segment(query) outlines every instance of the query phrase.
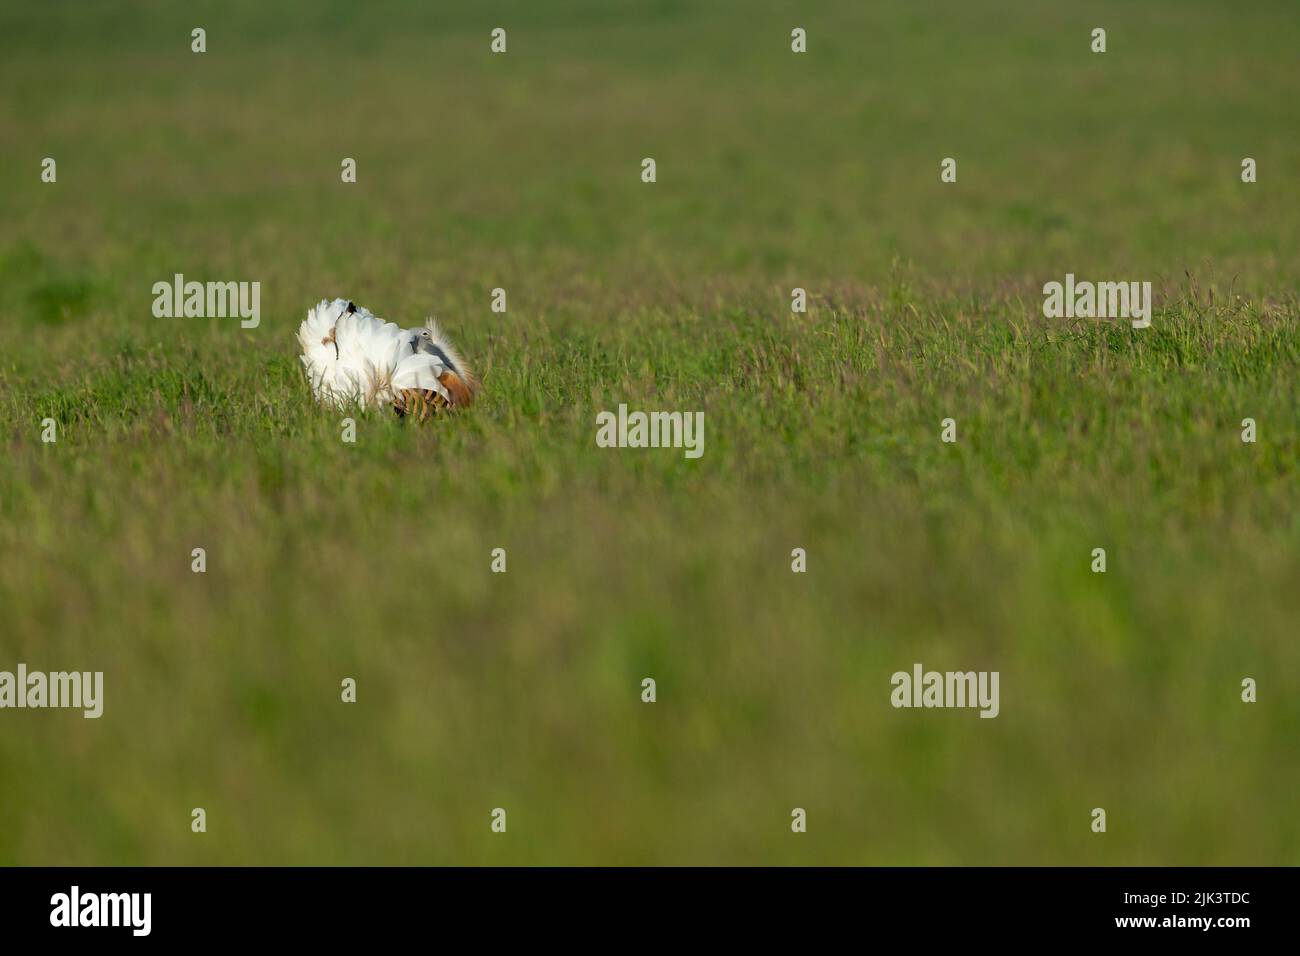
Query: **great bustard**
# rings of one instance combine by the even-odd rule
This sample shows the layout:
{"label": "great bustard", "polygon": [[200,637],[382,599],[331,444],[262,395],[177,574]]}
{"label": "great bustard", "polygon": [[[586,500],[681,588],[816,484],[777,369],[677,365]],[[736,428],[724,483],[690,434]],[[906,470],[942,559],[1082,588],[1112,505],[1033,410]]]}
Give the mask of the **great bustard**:
{"label": "great bustard", "polygon": [[399,416],[410,414],[422,421],[437,409],[469,406],[479,385],[460,355],[431,319],[421,327],[403,328],[379,318],[349,300],[336,299],[331,302],[324,300],[311,310],[297,332],[304,364],[316,400],[334,407],[393,408]]}

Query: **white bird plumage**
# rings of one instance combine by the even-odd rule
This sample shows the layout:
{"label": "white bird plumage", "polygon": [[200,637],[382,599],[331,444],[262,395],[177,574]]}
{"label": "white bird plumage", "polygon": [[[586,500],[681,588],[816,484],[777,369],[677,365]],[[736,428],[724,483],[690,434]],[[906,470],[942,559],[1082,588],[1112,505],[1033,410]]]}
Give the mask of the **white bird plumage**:
{"label": "white bird plumage", "polygon": [[418,410],[422,419],[431,407],[461,407],[471,403],[477,383],[457,351],[431,318],[423,327],[402,328],[345,299],[323,300],[309,311],[298,332],[302,361],[317,401],[335,408],[394,408],[401,414]]}

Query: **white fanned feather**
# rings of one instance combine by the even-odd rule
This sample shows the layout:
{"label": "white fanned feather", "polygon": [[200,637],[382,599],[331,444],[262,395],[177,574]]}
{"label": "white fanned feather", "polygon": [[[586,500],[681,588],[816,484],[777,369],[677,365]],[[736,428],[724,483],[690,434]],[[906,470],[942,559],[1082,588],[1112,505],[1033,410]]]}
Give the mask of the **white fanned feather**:
{"label": "white fanned feather", "polygon": [[434,393],[450,406],[463,406],[471,403],[476,383],[456,350],[431,320],[424,327],[405,329],[343,299],[321,302],[310,311],[298,330],[302,361],[317,401],[334,407],[405,408],[408,392]]}

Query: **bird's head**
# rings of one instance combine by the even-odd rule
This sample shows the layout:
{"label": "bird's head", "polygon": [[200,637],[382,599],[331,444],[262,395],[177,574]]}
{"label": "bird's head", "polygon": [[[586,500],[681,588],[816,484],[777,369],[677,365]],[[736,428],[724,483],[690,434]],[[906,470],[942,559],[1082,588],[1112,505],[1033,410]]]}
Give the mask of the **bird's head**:
{"label": "bird's head", "polygon": [[411,337],[411,346],[416,353],[431,354],[438,355],[445,360],[445,356],[435,342],[432,330],[426,327],[415,330]]}
{"label": "bird's head", "polygon": [[449,391],[453,405],[463,407],[472,404],[477,385],[477,381],[456,350],[439,330],[431,319],[428,325],[412,330],[410,342],[413,351],[418,354],[429,354],[436,357],[444,369],[438,380]]}

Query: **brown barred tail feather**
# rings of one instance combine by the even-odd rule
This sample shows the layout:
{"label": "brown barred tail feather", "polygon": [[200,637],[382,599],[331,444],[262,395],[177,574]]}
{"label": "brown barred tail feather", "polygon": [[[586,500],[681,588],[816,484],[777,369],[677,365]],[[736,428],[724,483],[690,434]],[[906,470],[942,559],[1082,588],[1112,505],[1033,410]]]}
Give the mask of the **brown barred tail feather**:
{"label": "brown barred tail feather", "polygon": [[437,391],[426,389],[401,389],[393,403],[394,410],[398,417],[403,417],[408,414],[414,416],[418,422],[423,422],[450,403]]}

